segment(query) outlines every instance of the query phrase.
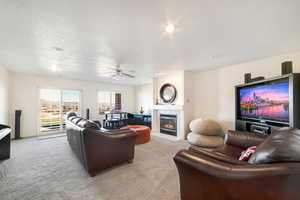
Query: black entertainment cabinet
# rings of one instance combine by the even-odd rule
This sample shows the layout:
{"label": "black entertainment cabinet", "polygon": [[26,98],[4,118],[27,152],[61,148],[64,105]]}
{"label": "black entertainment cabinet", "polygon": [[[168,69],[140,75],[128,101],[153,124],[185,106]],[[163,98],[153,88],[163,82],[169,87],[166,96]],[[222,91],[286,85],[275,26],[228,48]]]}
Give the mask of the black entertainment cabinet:
{"label": "black entertainment cabinet", "polygon": [[[293,73],[254,82],[253,82],[235,86],[236,102],[236,130],[242,131],[246,131],[259,133],[265,135],[271,134],[275,130],[285,127],[300,128],[300,73]],[[288,120],[284,121],[276,120],[271,120],[263,118],[247,117],[241,117],[241,109],[240,90],[244,88],[249,88],[265,84],[270,84],[280,81],[284,81],[288,83],[288,101],[289,99],[288,106]]]}

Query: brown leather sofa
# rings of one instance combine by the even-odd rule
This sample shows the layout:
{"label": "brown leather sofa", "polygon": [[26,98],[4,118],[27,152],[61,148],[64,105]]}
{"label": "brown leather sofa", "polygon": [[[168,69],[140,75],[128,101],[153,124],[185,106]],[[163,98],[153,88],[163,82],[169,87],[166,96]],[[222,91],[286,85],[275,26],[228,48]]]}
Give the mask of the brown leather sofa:
{"label": "brown leather sofa", "polygon": [[[242,132],[230,131],[225,138],[225,145],[218,149],[210,151],[195,147],[190,147],[189,150],[182,150],[175,155],[174,160],[178,169],[180,180],[181,199],[184,200],[300,200],[300,162],[288,162],[265,164],[248,164],[248,162],[238,160],[241,151],[249,147],[258,145],[264,141],[265,137],[246,132]],[[275,143],[278,138],[275,137]]]}
{"label": "brown leather sofa", "polygon": [[131,163],[134,159],[135,141],[136,135],[133,131],[129,130],[125,130],[107,131],[99,127],[99,125],[93,122],[79,117],[74,113],[69,113],[67,117],[66,127],[67,137],[70,146],[80,161],[91,176],[95,176],[97,172],[104,169],[109,168],[115,165],[125,162]]}

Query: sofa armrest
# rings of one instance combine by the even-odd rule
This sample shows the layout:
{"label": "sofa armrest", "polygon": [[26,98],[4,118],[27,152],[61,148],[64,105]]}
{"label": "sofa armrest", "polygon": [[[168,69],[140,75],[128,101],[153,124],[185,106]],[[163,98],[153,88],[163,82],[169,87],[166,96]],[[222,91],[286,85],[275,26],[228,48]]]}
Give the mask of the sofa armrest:
{"label": "sofa armrest", "polygon": [[87,168],[90,174],[94,174],[94,172],[107,168],[111,167],[117,164],[124,162],[130,162],[134,159],[135,141],[136,137],[136,133],[130,130],[123,131],[116,134],[109,134],[93,129],[85,129],[83,133],[83,138],[84,153],[86,156]]}
{"label": "sofa armrest", "polygon": [[202,199],[216,200],[225,199],[241,199],[245,200],[262,199],[283,200],[300,199],[299,185],[300,173],[300,163],[285,163],[261,165],[252,165],[248,164],[244,165],[229,164],[231,163],[221,161],[209,156],[186,150],[179,151],[174,158],[178,171],[180,184],[181,200]]}
{"label": "sofa armrest", "polygon": [[224,178],[237,179],[254,178],[276,176],[281,176],[292,175],[296,174],[300,176],[300,163],[278,163],[274,164],[254,165],[249,164],[243,165],[237,165],[226,162],[221,161],[207,155],[201,154],[187,150],[182,150],[175,155],[174,160],[176,164],[181,163],[197,170],[213,176]]}
{"label": "sofa armrest", "polygon": [[235,131],[229,130],[225,135],[225,144],[239,147],[244,149],[252,146],[256,146],[260,144],[265,140],[267,136],[260,135],[256,133],[249,132],[243,131]]}
{"label": "sofa armrest", "polygon": [[104,136],[108,139],[112,139],[112,140],[116,139],[120,139],[125,138],[135,139],[137,135],[136,134],[135,132],[129,129],[125,129],[123,130],[114,131],[112,132],[110,131],[104,134]]}
{"label": "sofa armrest", "polygon": [[10,128],[10,127],[6,125],[0,124],[0,131],[2,129],[9,128]]}
{"label": "sofa armrest", "polygon": [[100,131],[108,135],[115,135],[127,133],[131,132],[131,133],[133,132],[129,129],[124,129],[112,130],[101,128],[101,129]]}

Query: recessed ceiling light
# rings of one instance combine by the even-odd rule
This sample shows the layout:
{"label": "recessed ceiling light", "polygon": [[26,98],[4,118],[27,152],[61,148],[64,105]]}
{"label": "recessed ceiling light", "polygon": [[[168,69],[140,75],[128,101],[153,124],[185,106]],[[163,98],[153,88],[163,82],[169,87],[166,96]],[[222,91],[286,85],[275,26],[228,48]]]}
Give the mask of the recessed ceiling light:
{"label": "recessed ceiling light", "polygon": [[51,65],[51,71],[53,72],[57,72],[58,70],[57,66],[58,65],[55,64]]}
{"label": "recessed ceiling light", "polygon": [[167,33],[173,33],[175,30],[175,25],[171,24],[167,24],[169,25],[166,25],[165,30]]}

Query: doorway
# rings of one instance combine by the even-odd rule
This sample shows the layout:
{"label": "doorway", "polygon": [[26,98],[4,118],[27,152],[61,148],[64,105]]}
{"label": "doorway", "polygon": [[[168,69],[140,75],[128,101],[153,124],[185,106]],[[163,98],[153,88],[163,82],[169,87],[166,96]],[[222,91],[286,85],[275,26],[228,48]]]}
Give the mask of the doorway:
{"label": "doorway", "polygon": [[81,112],[81,91],[77,90],[71,90],[49,89],[40,89],[39,94],[40,92],[39,98],[40,104],[39,127],[39,135],[47,135],[51,134],[64,133],[65,129],[66,121],[66,114],[71,111],[76,112],[79,116]]}

